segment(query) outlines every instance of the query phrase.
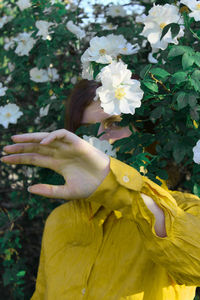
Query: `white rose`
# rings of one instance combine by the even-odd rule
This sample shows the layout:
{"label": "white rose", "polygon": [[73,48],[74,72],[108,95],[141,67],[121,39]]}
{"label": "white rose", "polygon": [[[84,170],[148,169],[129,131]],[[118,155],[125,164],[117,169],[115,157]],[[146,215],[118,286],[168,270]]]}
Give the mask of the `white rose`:
{"label": "white rose", "polygon": [[12,36],[12,38],[5,37],[4,42],[4,48],[7,52],[9,49],[13,49],[15,45],[15,42]]}
{"label": "white rose", "polygon": [[0,97],[5,95],[5,93],[8,88],[7,87],[3,87],[2,83],[0,81]]}
{"label": "white rose", "polygon": [[126,65],[122,61],[118,62],[114,62],[107,66],[103,68],[99,74],[99,77],[103,85],[96,89],[96,96],[94,100],[100,99],[101,103],[101,107],[103,108],[106,113],[113,115],[118,115],[122,113],[126,113],[135,114],[135,108],[140,107],[144,92],[141,90],[139,81],[131,78],[131,71],[127,69],[127,65]]}
{"label": "white rose", "polygon": [[82,65],[82,78],[85,79],[89,80],[93,80],[93,74],[94,74],[91,64],[88,62],[83,62]]}
{"label": "white rose", "polygon": [[37,21],[36,21],[35,25],[39,30],[36,35],[38,36],[42,36],[42,38],[43,40],[50,39],[49,32],[49,27],[53,25],[54,25],[54,23],[41,20]]}
{"label": "white rose", "polygon": [[83,139],[91,145],[104,153],[110,156],[115,157],[116,157],[116,151],[110,143],[106,140],[101,140],[97,138],[96,137],[83,135]]}
{"label": "white rose", "polygon": [[140,15],[135,17],[137,18],[135,19],[136,23],[144,23],[145,20],[147,16],[144,14]]}
{"label": "white rose", "polygon": [[10,103],[4,106],[0,106],[0,124],[4,126],[4,128],[8,128],[9,123],[17,124],[17,119],[21,117],[23,114],[20,110],[19,112],[19,108],[16,104]]}
{"label": "white rose", "polygon": [[193,148],[193,161],[198,164],[200,164],[200,140],[198,140],[198,141],[194,147]]}
{"label": "white rose", "polygon": [[153,54],[157,52],[158,51],[152,51],[152,52],[148,54],[148,60],[149,62],[154,64],[158,63],[158,60],[155,58],[154,58]]}
{"label": "white rose", "polygon": [[6,84],[10,82],[12,80],[12,76],[10,74],[5,81]]}
{"label": "white rose", "polygon": [[73,76],[70,81],[71,81],[71,82],[74,86],[76,84],[78,79],[77,76]]}
{"label": "white rose", "polygon": [[102,24],[101,26],[103,30],[113,30],[117,29],[118,25],[114,25],[111,23],[104,23],[106,24]]}
{"label": "white rose", "polygon": [[168,44],[171,43],[178,44],[178,40],[176,40],[184,35],[184,28],[182,25],[178,34],[175,38],[172,38],[171,30],[169,29],[166,35],[160,40],[162,33],[163,28],[167,25],[171,23],[183,24],[183,19],[180,14],[178,8],[174,5],[166,4],[162,6],[160,5],[154,5],[150,10],[148,16],[143,17],[142,15],[141,20],[144,24],[145,25],[141,35],[146,36],[152,47],[152,48],[161,49],[163,50],[167,48]]}
{"label": "white rose", "polygon": [[50,104],[46,105],[45,107],[41,107],[39,113],[40,113],[40,117],[47,116],[49,111]]}
{"label": "white rose", "polygon": [[4,17],[0,18],[0,28],[1,28],[6,24],[14,18],[11,16],[5,16],[7,15],[3,16]]}
{"label": "white rose", "polygon": [[31,2],[28,0],[18,0],[16,3],[20,10],[23,11],[23,10],[28,8],[31,7]]}
{"label": "white rose", "polygon": [[43,69],[39,69],[35,67],[34,69],[33,67],[30,71],[30,79],[35,82],[45,82],[49,81],[49,78],[47,70]]}
{"label": "white rose", "polygon": [[10,62],[8,62],[8,68],[11,73],[15,68],[15,64],[14,64]]}
{"label": "white rose", "polygon": [[21,33],[15,38],[12,39],[18,43],[16,50],[15,48],[15,53],[20,56],[29,55],[29,53],[33,47],[36,42],[31,36],[32,33],[31,33],[23,32],[25,33]]}
{"label": "white rose", "polygon": [[49,80],[53,82],[58,80],[59,78],[59,74],[57,73],[57,69],[53,68],[48,68],[47,72],[48,74]]}
{"label": "white rose", "polygon": [[141,5],[137,4],[135,4],[134,6],[133,4],[132,11],[135,15],[136,14],[140,15],[144,13],[145,9],[145,7]]}
{"label": "white rose", "polygon": [[85,37],[85,35],[86,35],[84,30],[83,30],[72,22],[73,21],[68,21],[66,25],[67,29],[71,32],[77,36],[77,38],[81,39]]}
{"label": "white rose", "polygon": [[114,5],[110,6],[107,10],[107,15],[109,15],[113,17],[113,18],[116,17],[125,17],[127,15],[126,10],[122,7],[124,6],[118,5]]}
{"label": "white rose", "polygon": [[117,35],[111,34],[107,36],[97,37],[93,37],[90,42],[90,46],[83,54],[81,58],[82,63],[88,62],[90,61],[94,61],[98,63],[107,64],[112,63],[113,59],[117,59],[117,56],[120,54],[128,55],[133,54],[138,52],[139,48],[137,44],[133,45],[127,42],[127,40],[122,36],[124,35]]}
{"label": "white rose", "polygon": [[182,0],[179,2],[185,5],[189,7],[188,8],[192,11],[189,14],[189,16],[194,18],[196,22],[197,21],[200,21],[200,1],[194,0]]}

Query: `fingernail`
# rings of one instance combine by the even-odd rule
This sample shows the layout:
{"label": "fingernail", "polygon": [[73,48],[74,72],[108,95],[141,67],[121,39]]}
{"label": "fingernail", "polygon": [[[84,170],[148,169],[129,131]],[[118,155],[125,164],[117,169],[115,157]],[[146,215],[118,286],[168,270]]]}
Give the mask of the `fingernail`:
{"label": "fingernail", "polygon": [[44,139],[40,142],[40,144],[44,144],[48,142],[46,141],[48,140]]}
{"label": "fingernail", "polygon": [[30,187],[27,188],[28,192],[32,192],[31,191]]}

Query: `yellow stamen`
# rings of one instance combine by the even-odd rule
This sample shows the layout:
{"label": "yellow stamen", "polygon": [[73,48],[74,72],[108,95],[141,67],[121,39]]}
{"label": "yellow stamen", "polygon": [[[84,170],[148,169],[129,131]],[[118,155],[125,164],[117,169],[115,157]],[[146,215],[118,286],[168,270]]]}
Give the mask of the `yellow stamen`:
{"label": "yellow stamen", "polygon": [[121,49],[124,51],[127,51],[127,48],[125,47]]}
{"label": "yellow stamen", "polygon": [[36,86],[34,86],[33,89],[35,91],[39,91],[39,88]]}
{"label": "yellow stamen", "polygon": [[12,114],[8,113],[6,115],[7,118],[11,117],[11,115]]}
{"label": "yellow stamen", "polygon": [[119,9],[115,9],[116,14],[117,13],[120,13],[120,10]]}
{"label": "yellow stamen", "polygon": [[189,13],[190,12],[187,6],[182,6],[180,9],[180,13],[185,13],[183,12]]}
{"label": "yellow stamen", "polygon": [[123,99],[126,94],[125,90],[123,89],[125,88],[120,87],[116,89],[115,92],[115,96],[119,101],[120,99],[121,101],[122,97]]}
{"label": "yellow stamen", "polygon": [[161,23],[160,26],[161,29],[165,29],[163,28],[168,24],[164,23]]}
{"label": "yellow stamen", "polygon": [[196,6],[197,9],[200,10],[200,4],[199,2]]}
{"label": "yellow stamen", "polygon": [[52,96],[54,92],[52,91],[54,90],[49,90],[49,95]]}
{"label": "yellow stamen", "polygon": [[106,50],[104,49],[100,49],[99,51],[100,55],[105,55],[106,54]]}

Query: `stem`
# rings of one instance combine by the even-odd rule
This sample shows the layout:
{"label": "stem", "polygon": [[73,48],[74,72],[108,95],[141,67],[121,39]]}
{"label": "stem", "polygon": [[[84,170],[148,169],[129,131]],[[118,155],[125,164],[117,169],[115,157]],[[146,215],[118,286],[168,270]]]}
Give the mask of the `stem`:
{"label": "stem", "polygon": [[196,39],[200,40],[200,38],[191,28],[188,21],[188,15],[185,13],[183,14],[184,18],[184,23],[186,28],[192,33],[193,37],[197,38]]}
{"label": "stem", "polygon": [[171,91],[165,86],[161,80],[156,79],[152,73],[150,72],[149,71],[151,78],[157,83],[155,84],[159,83],[167,92],[171,94]]}

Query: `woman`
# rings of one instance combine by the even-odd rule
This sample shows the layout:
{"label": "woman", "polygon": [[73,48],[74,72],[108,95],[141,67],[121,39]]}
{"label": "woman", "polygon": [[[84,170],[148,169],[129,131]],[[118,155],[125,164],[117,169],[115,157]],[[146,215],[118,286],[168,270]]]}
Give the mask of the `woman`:
{"label": "woman", "polygon": [[[43,184],[38,184],[30,187],[29,191],[46,197],[73,200],[56,208],[47,219],[44,230],[36,288],[31,300],[61,300],[82,299],[95,300],[99,299],[128,300],[193,300],[195,293],[195,286],[200,285],[200,201],[198,197],[187,193],[166,190],[154,183],[146,177],[141,176],[135,169],[101,152],[68,130],[62,129],[49,133],[43,132],[18,135],[11,137],[16,144],[4,147],[8,155],[1,159],[4,163],[17,164],[30,164],[51,169],[63,176],[66,182],[64,186],[55,186]],[[99,134],[106,129],[105,122],[110,116],[104,113],[97,102],[90,101],[81,107],[83,92],[88,98],[93,99],[97,85],[92,82],[88,84],[88,90],[79,88],[71,96],[71,106],[75,104],[80,109],[79,122],[72,113],[68,118],[68,129],[76,120],[79,127],[80,123],[100,122]],[[127,136],[131,135],[129,128],[107,127],[106,134],[101,137],[112,141]],[[75,100],[78,92],[80,104]],[[76,130],[75,125],[71,130]]]}

